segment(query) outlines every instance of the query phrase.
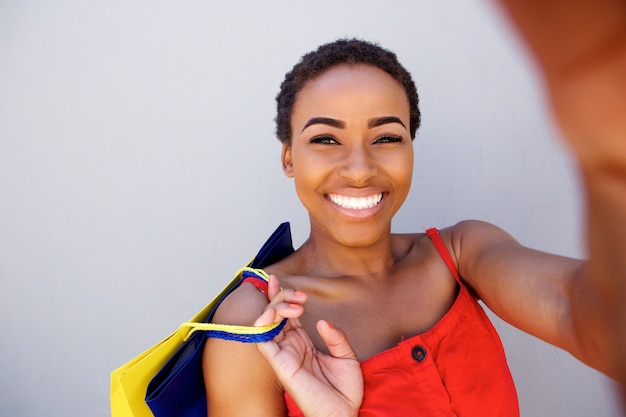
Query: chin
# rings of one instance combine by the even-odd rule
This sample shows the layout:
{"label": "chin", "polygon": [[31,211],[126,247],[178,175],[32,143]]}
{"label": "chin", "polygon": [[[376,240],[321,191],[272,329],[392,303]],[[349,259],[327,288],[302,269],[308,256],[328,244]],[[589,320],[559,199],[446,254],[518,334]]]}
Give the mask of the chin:
{"label": "chin", "polygon": [[371,246],[383,240],[383,237],[389,235],[389,230],[381,227],[368,227],[363,224],[358,224],[358,223],[351,227],[343,227],[332,229],[331,235],[336,242],[346,247],[359,248]]}

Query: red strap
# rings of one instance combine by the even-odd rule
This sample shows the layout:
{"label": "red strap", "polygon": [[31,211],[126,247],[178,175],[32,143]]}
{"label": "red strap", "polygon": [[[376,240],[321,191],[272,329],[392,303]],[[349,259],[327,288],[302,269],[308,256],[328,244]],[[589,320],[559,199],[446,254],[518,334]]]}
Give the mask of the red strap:
{"label": "red strap", "polygon": [[433,243],[438,252],[445,263],[457,281],[457,282],[461,283],[460,277],[457,270],[456,265],[452,257],[447,248],[440,237],[439,232],[436,228],[428,228],[426,233]]}
{"label": "red strap", "polygon": [[251,277],[247,277],[249,278],[245,278],[242,282],[242,284],[248,282],[252,284],[259,290],[265,294],[267,297],[268,291],[268,283],[262,280],[253,278]]}

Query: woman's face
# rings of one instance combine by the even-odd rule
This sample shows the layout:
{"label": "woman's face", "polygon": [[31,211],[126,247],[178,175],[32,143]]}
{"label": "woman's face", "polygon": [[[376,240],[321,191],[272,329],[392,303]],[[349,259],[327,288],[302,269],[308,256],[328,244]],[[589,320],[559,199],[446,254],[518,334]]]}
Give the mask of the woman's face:
{"label": "woman's face", "polygon": [[410,189],[413,166],[413,150],[409,127],[410,114],[408,100],[402,86],[385,72],[375,67],[361,64],[351,65],[335,66],[308,82],[297,96],[291,119],[292,136],[291,143],[283,146],[283,168],[287,176],[294,178],[297,193],[310,215],[312,231],[348,246],[368,246],[388,235],[392,218],[403,203]]}

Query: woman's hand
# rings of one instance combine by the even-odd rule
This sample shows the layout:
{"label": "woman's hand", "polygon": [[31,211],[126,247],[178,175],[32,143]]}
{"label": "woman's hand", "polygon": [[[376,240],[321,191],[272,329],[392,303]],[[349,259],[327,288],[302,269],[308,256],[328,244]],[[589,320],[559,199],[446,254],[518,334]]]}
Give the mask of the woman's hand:
{"label": "woman's hand", "polygon": [[555,116],[559,126],[584,171],[604,171],[624,177],[626,173],[626,4],[623,0],[580,0],[572,1],[550,0],[500,0],[529,47],[542,74]]}
{"label": "woman's hand", "polygon": [[329,349],[330,355],[318,352],[298,320],[304,310],[303,305],[307,298],[306,293],[290,290],[280,290],[279,280],[272,275],[269,282],[268,294],[270,303],[264,312],[255,322],[255,326],[267,325],[288,318],[288,322],[282,332],[272,341],[257,344],[258,349],[270,364],[280,382],[306,416],[356,416],[362,401],[363,393],[363,380],[359,362],[343,331],[322,320],[317,323],[317,330]]}

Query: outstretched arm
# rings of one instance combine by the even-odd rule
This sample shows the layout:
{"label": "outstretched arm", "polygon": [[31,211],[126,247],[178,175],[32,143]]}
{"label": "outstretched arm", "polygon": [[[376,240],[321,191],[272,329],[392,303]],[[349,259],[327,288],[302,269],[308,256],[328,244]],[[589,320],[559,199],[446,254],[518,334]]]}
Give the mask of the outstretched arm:
{"label": "outstretched arm", "polygon": [[536,59],[557,122],[578,161],[585,190],[587,206],[587,240],[590,260],[576,281],[570,298],[572,322],[586,355],[604,355],[611,365],[612,374],[622,381],[626,381],[626,243],[626,2],[622,0],[500,0]]}

